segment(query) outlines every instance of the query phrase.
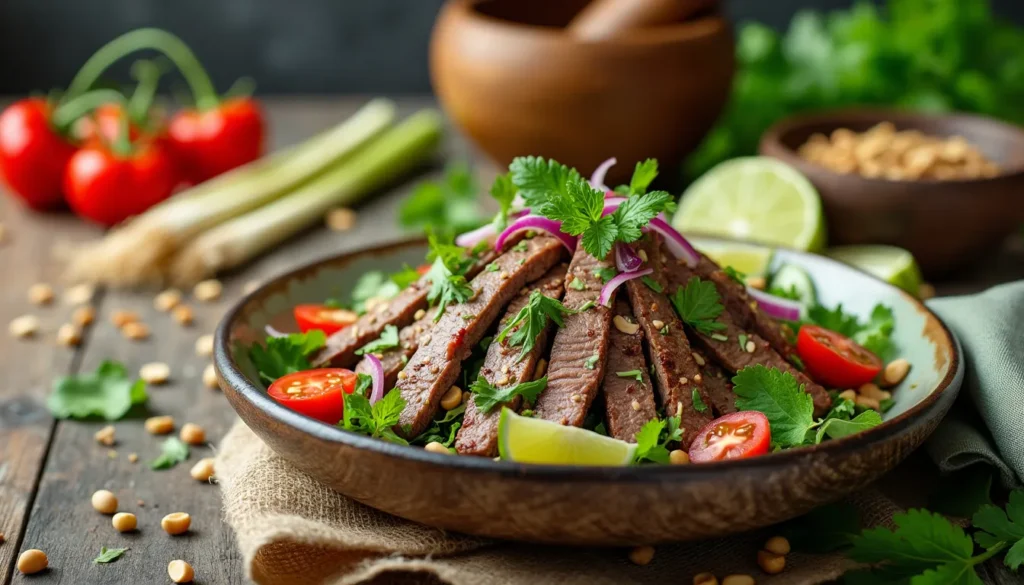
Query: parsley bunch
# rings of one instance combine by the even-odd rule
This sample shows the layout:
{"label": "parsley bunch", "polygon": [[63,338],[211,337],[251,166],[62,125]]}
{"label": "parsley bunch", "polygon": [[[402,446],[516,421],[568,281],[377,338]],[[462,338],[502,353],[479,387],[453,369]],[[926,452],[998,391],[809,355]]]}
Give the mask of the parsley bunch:
{"label": "parsley bunch", "polygon": [[398,424],[406,403],[398,389],[392,390],[376,403],[371,405],[367,394],[372,383],[370,376],[359,373],[357,377],[356,387],[352,394],[343,394],[343,419],[337,425],[343,429],[400,444],[407,445],[407,441],[394,432],[393,427]]}
{"label": "parsley bunch", "polygon": [[285,375],[314,368],[307,357],[326,343],[326,336],[322,330],[314,329],[304,333],[295,333],[282,337],[267,336],[265,345],[253,344],[249,350],[249,357],[258,371],[260,378],[270,383]]}
{"label": "parsley bunch", "polygon": [[666,419],[657,419],[647,422],[635,436],[637,447],[635,458],[636,463],[647,461],[664,464],[669,463],[669,451],[667,447],[670,443],[679,442],[682,438],[683,430],[680,426],[681,422],[680,417],[673,416]]}
{"label": "parsley bunch", "polygon": [[449,304],[466,302],[472,297],[473,291],[466,279],[465,274],[474,261],[468,257],[464,249],[453,244],[450,235],[444,236],[432,231],[427,234],[430,251],[428,259],[434,261],[425,277],[431,284],[427,301],[438,306],[435,322],[440,319]]}
{"label": "parsley bunch", "polygon": [[[605,194],[594,188],[575,170],[553,160],[546,160],[540,157],[527,156],[514,159],[510,166],[511,180],[533,213],[562,222],[561,232],[581,237],[581,244],[587,252],[597,258],[605,259],[616,242],[630,243],[640,238],[642,228],[661,212],[675,210],[675,200],[669,193],[662,191],[647,192],[631,196],[612,214],[604,216]],[[645,185],[642,178],[638,183],[638,190],[645,189]]]}
{"label": "parsley bunch", "polygon": [[523,382],[509,387],[499,388],[489,382],[481,374],[469,389],[473,394],[475,404],[485,414],[490,412],[500,405],[508,402],[517,396],[521,396],[527,404],[533,404],[541,392],[546,388],[547,382],[546,376],[533,381]]}
{"label": "parsley bunch", "polygon": [[547,325],[547,320],[551,319],[559,328],[564,327],[563,315],[573,314],[577,311],[566,308],[559,300],[545,296],[538,290],[533,290],[526,305],[516,315],[502,330],[494,340],[500,344],[507,336],[511,347],[521,346],[522,350],[519,358],[520,362],[534,347],[538,336]]}
{"label": "parsley bunch", "polygon": [[711,335],[726,328],[726,325],[716,320],[724,310],[720,297],[714,284],[695,276],[690,279],[685,287],[678,287],[670,299],[677,313],[683,322],[704,335]]}

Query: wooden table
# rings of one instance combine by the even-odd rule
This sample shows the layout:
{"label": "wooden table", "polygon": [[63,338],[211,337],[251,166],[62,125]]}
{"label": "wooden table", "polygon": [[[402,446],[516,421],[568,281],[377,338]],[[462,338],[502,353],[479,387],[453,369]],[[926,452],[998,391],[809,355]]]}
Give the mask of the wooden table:
{"label": "wooden table", "polygon": [[[31,214],[7,198],[0,196],[0,220],[8,236],[0,246],[0,267],[5,282],[0,289],[0,326],[27,312],[39,316],[44,329],[33,341],[14,340],[4,331],[0,338],[0,531],[7,541],[0,545],[0,584],[168,584],[166,565],[172,559],[186,559],[196,568],[197,583],[222,585],[246,582],[231,530],[222,522],[217,487],[196,482],[187,474],[193,462],[213,454],[213,447],[195,448],[189,462],[166,471],[151,471],[147,463],[158,455],[161,439],[145,433],[139,418],[116,422],[117,444],[111,449],[97,444],[92,435],[106,423],[55,421],[44,404],[52,381],[59,376],[91,371],[108,358],[123,362],[132,373],[147,362],[162,361],[172,366],[172,382],[150,388],[150,411],[174,416],[178,425],[193,421],[206,429],[208,440],[215,446],[236,417],[219,392],[202,387],[201,373],[208,360],[194,355],[195,339],[214,330],[218,320],[248,281],[264,279],[304,261],[395,239],[400,235],[393,218],[397,204],[412,188],[409,182],[361,206],[356,228],[341,235],[316,227],[241,271],[224,277],[225,292],[219,303],[203,304],[190,301],[198,317],[192,327],[182,327],[152,307],[153,294],[100,290],[93,301],[98,318],[76,350],[56,346],[55,329],[68,320],[72,309],[58,299],[49,307],[33,307],[25,297],[29,285],[39,282],[58,284],[62,263],[54,257],[54,250],[98,237],[101,231],[66,215]],[[363,100],[358,98],[268,99],[268,111],[275,147],[295,143],[350,115]],[[953,282],[939,284],[940,292],[951,294],[974,291],[998,282],[1024,278],[1024,247],[1019,238],[1008,243],[1006,250]],[[120,498],[120,509],[138,515],[140,531],[121,536],[112,529],[109,518],[94,511],[88,500],[97,489],[110,489]],[[135,309],[154,332],[147,342],[125,340],[109,321],[113,310]],[[35,547],[47,553],[51,569],[30,579],[13,571],[18,551]],[[160,517],[175,510],[191,513],[194,525],[190,536],[171,538],[159,528]],[[494,175],[455,132],[449,132],[443,155],[480,163],[483,175]],[[96,565],[91,562],[102,547],[130,547],[130,551],[112,565]],[[429,98],[398,99],[403,114],[433,103]],[[129,463],[128,454],[138,453],[139,462]]]}

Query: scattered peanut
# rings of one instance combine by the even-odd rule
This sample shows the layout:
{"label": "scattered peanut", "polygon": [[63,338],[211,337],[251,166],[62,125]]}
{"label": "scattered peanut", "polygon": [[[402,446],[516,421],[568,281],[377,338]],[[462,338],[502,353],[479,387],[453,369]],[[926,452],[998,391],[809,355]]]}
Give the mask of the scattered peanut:
{"label": "scattered peanut", "polygon": [[754,341],[750,340],[748,340],[745,345],[745,350],[749,353],[754,353],[756,349],[756,345]]}
{"label": "scattered peanut", "polygon": [[207,334],[198,338],[195,343],[195,351],[198,357],[209,357],[213,355],[214,339],[212,334]]}
{"label": "scattered peanut", "polygon": [[682,450],[677,449],[670,451],[669,456],[670,463],[676,465],[681,465],[690,463],[690,459],[687,453]]}
{"label": "scattered peanut", "polygon": [[839,393],[839,397],[843,399],[854,401],[857,397],[857,392],[852,389],[848,389]]}
{"label": "scattered peanut", "polygon": [[177,584],[190,583],[194,580],[194,571],[191,565],[185,561],[181,560],[172,560],[168,566],[168,573],[172,581]]}
{"label": "scattered peanut", "polygon": [[143,365],[140,369],[139,375],[146,383],[156,385],[163,384],[169,380],[171,372],[170,368],[166,363],[158,362],[152,362]]}
{"label": "scattered peanut", "polygon": [[190,527],[191,519],[189,514],[180,512],[177,512],[166,515],[161,521],[161,526],[169,535],[179,535],[188,531]]}
{"label": "scattered peanut", "polygon": [[418,309],[414,315],[414,319],[418,321],[424,317],[426,313],[427,312],[423,309]]}
{"label": "scattered peanut", "polygon": [[221,281],[214,279],[209,279],[197,283],[193,289],[193,296],[201,302],[209,302],[214,301],[220,298],[223,288]]}
{"label": "scattered peanut", "polygon": [[693,585],[719,585],[717,577],[713,574],[709,572],[704,572],[694,576],[692,582]]}
{"label": "scattered peanut", "polygon": [[144,426],[147,432],[156,435],[165,435],[171,433],[174,427],[174,419],[170,416],[165,415],[163,416],[157,416],[146,419]]}
{"label": "scattered peanut", "polygon": [[656,319],[655,319],[651,321],[651,324],[655,329],[660,330],[665,326],[664,322],[660,320]]}
{"label": "scattered peanut", "polygon": [[210,389],[218,389],[218,381],[215,368],[213,364],[208,364],[204,369],[202,377],[203,384]]}
{"label": "scattered peanut", "polygon": [[127,458],[130,463],[134,463],[138,462],[139,458],[138,454],[136,453],[130,453]]}
{"label": "scattered peanut", "polygon": [[891,398],[891,393],[880,389],[876,384],[871,383],[867,383],[858,388],[858,393],[862,396],[875,399],[879,401]]}
{"label": "scattered peanut", "polygon": [[910,363],[904,357],[893,361],[886,365],[882,373],[880,381],[884,387],[892,387],[898,385],[905,379],[909,372],[910,368]]}
{"label": "scattered peanut", "polygon": [[193,423],[185,423],[181,429],[180,434],[180,439],[187,444],[192,445],[200,445],[206,442],[205,430],[201,427]]}
{"label": "scattered peanut", "polygon": [[880,402],[876,399],[858,395],[855,400],[856,404],[865,408],[876,410],[880,410]]}
{"label": "scattered peanut", "polygon": [[537,380],[544,377],[547,372],[548,365],[548,361],[543,358],[538,360],[535,370],[533,379]]}
{"label": "scattered peanut", "polygon": [[23,315],[12,320],[9,324],[9,333],[16,338],[25,338],[30,337],[36,334],[40,326],[38,318],[33,315]]}
{"label": "scattered peanut", "polygon": [[194,315],[192,309],[187,305],[181,304],[172,309],[172,318],[179,324],[185,326],[192,324],[194,320]]}
{"label": "scattered peanut", "polygon": [[137,322],[140,320],[139,316],[136,312],[132,311],[119,309],[114,311],[111,316],[111,320],[114,325],[119,328],[124,328],[127,324]]}
{"label": "scattered peanut", "polygon": [[114,426],[108,425],[97,431],[94,435],[94,439],[100,444],[109,447],[115,445],[115,435],[116,431]]}
{"label": "scattered peanut", "polygon": [[46,555],[43,551],[36,549],[28,549],[19,555],[17,563],[17,568],[22,574],[29,575],[41,572],[48,567],[48,560]]}
{"label": "scattered peanut", "polygon": [[118,501],[115,495],[111,492],[107,490],[98,490],[91,496],[91,503],[94,509],[103,514],[113,514],[117,511]]}
{"label": "scattered peanut", "polygon": [[757,555],[757,562],[760,568],[766,573],[771,575],[780,573],[785,569],[785,556],[773,553],[766,550],[760,550]]}
{"label": "scattered peanut", "polygon": [[427,451],[434,453],[447,454],[451,454],[451,451],[441,443],[435,441],[427,444],[424,448]]}
{"label": "scattered peanut", "polygon": [[89,305],[85,305],[76,308],[72,313],[71,321],[80,327],[85,327],[93,323],[95,319],[95,309]]}
{"label": "scattered peanut", "polygon": [[765,290],[767,287],[767,282],[764,276],[747,276],[745,280],[746,284],[752,288],[759,290]]}
{"label": "scattered peanut", "polygon": [[58,345],[66,347],[75,347],[81,344],[81,332],[78,326],[70,323],[65,323],[59,327],[56,336],[56,341]]}
{"label": "scattered peanut", "polygon": [[119,532],[129,532],[135,530],[137,527],[137,517],[131,513],[123,512],[115,514],[112,518],[112,526]]}
{"label": "scattered peanut", "polygon": [[176,289],[169,289],[164,291],[163,291],[156,296],[153,303],[156,310],[163,312],[169,312],[181,303],[182,297],[182,293]]}
{"label": "scattered peanut", "polygon": [[341,232],[346,231],[354,227],[356,220],[356,213],[352,210],[348,208],[335,208],[328,211],[325,218],[326,224],[331,230]]}
{"label": "scattered peanut", "polygon": [[79,284],[66,289],[63,295],[63,300],[65,304],[73,306],[88,304],[92,299],[94,295],[94,287],[89,284]]}
{"label": "scattered peanut", "polygon": [[639,324],[629,322],[626,318],[621,315],[616,315],[613,319],[613,323],[618,330],[623,333],[629,335],[633,335],[637,333],[639,329]]}
{"label": "scattered peanut", "polygon": [[446,410],[453,410],[462,404],[462,388],[453,385],[444,395],[441,400],[441,406]]}
{"label": "scattered peanut", "polygon": [[702,367],[706,365],[706,362],[704,358],[699,354],[693,351],[692,356],[693,358],[698,365]]}
{"label": "scattered peanut", "polygon": [[191,468],[190,473],[191,477],[197,481],[208,482],[214,475],[214,458],[204,458],[199,461]]}
{"label": "scattered peanut", "polygon": [[123,336],[131,340],[137,341],[147,339],[150,334],[150,330],[144,323],[138,322],[129,322],[121,329]]}
{"label": "scattered peanut", "polygon": [[774,536],[767,540],[764,546],[765,550],[778,555],[787,555],[791,550],[791,546],[787,538],[780,536]]}
{"label": "scattered peanut", "polygon": [[734,574],[726,576],[721,582],[721,585],[756,585],[756,581],[752,576],[744,574]]}
{"label": "scattered peanut", "polygon": [[28,298],[31,303],[37,305],[46,305],[51,304],[55,296],[53,288],[49,284],[43,283],[35,283],[28,290]]}
{"label": "scattered peanut", "polygon": [[635,564],[640,566],[644,566],[650,563],[654,556],[655,551],[654,547],[647,545],[643,546],[639,546],[632,549],[629,554],[629,560]]}

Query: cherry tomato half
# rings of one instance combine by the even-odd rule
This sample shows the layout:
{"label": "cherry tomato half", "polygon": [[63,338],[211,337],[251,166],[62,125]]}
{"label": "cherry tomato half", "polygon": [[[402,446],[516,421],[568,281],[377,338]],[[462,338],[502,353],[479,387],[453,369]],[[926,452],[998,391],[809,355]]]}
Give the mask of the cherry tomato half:
{"label": "cherry tomato half", "polygon": [[850,339],[840,334],[818,326],[805,325],[800,328],[797,339],[797,351],[809,374],[818,381],[832,387],[841,388],[856,388],[871,381],[881,371],[883,364],[877,356]]}
{"label": "cherry tomato half", "polygon": [[356,383],[356,374],[350,370],[335,368],[326,368],[298,372],[286,375],[273,382],[268,390],[269,396],[279,403],[301,414],[329,424],[334,424],[341,420],[343,411],[343,391],[350,394],[354,391]]}
{"label": "cherry tomato half", "polygon": [[359,316],[353,311],[342,309],[331,308],[324,305],[307,304],[296,306],[293,311],[296,322],[303,333],[315,329],[322,330],[327,336],[355,323]]}
{"label": "cherry tomato half", "polygon": [[426,274],[426,273],[430,271],[431,265],[429,264],[423,264],[419,266],[418,266],[416,270],[421,276]]}
{"label": "cherry tomato half", "polygon": [[696,463],[745,458],[761,455],[768,452],[771,440],[769,423],[766,415],[756,411],[741,411],[726,415],[714,420],[702,429],[691,445],[688,452],[691,461]]}

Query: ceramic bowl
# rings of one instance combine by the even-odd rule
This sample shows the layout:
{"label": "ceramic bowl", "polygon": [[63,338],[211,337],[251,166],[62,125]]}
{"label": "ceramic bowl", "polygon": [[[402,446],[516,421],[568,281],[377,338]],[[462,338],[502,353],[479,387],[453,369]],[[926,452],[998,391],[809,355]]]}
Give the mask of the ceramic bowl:
{"label": "ceramic bowl", "polygon": [[[797,116],[784,120],[766,132],[761,141],[760,153],[784,160],[809,178],[821,195],[831,244],[891,244],[911,251],[928,277],[941,276],[969,264],[979,256],[996,248],[1024,222],[1024,128],[984,117],[963,114],[949,115],[924,114],[896,111],[858,109]],[[898,181],[865,178],[855,174],[841,174],[801,158],[796,151],[814,133],[829,134],[839,127],[861,132],[883,121],[890,121],[900,130],[915,129],[932,136],[963,136],[1005,171],[997,177],[971,180],[943,181],[934,180]]]}
{"label": "ceramic bowl", "polygon": [[451,120],[502,168],[522,153],[548,157],[588,172],[613,155],[620,163],[609,172],[608,181],[625,183],[636,162],[652,156],[667,166],[680,161],[699,144],[727,101],[735,66],[733,36],[728,21],[713,11],[683,22],[649,28],[600,41],[587,41],[571,37],[563,28],[587,0],[451,0],[443,7],[433,30],[430,52],[431,77],[435,92]]}
{"label": "ceramic bowl", "polygon": [[431,453],[419,447],[402,446],[354,434],[295,413],[269,399],[247,354],[247,347],[264,337],[266,324],[293,331],[289,310],[298,303],[317,302],[338,294],[339,283],[351,283],[364,271],[398,269],[405,263],[416,266],[426,251],[422,241],[395,244],[328,258],[280,276],[238,302],[222,321],[216,334],[215,361],[223,392],[244,422],[279,455],[324,484],[367,505],[413,521],[470,534],[516,540],[569,544],[624,545],[706,538],[735,533],[783,521],[862,488],[895,466],[929,436],[953,402],[963,379],[961,355],[953,336],[938,318],[916,299],[866,274],[826,258],[779,249],[774,262],[792,262],[808,270],[818,285],[820,301],[829,306],[839,304],[865,317],[878,301],[893,307],[896,317],[895,342],[899,353],[913,364],[908,377],[894,393],[895,405],[882,425],[863,433],[810,448],[782,452],[751,459],[698,465],[597,468],[526,465],[475,457]]}

